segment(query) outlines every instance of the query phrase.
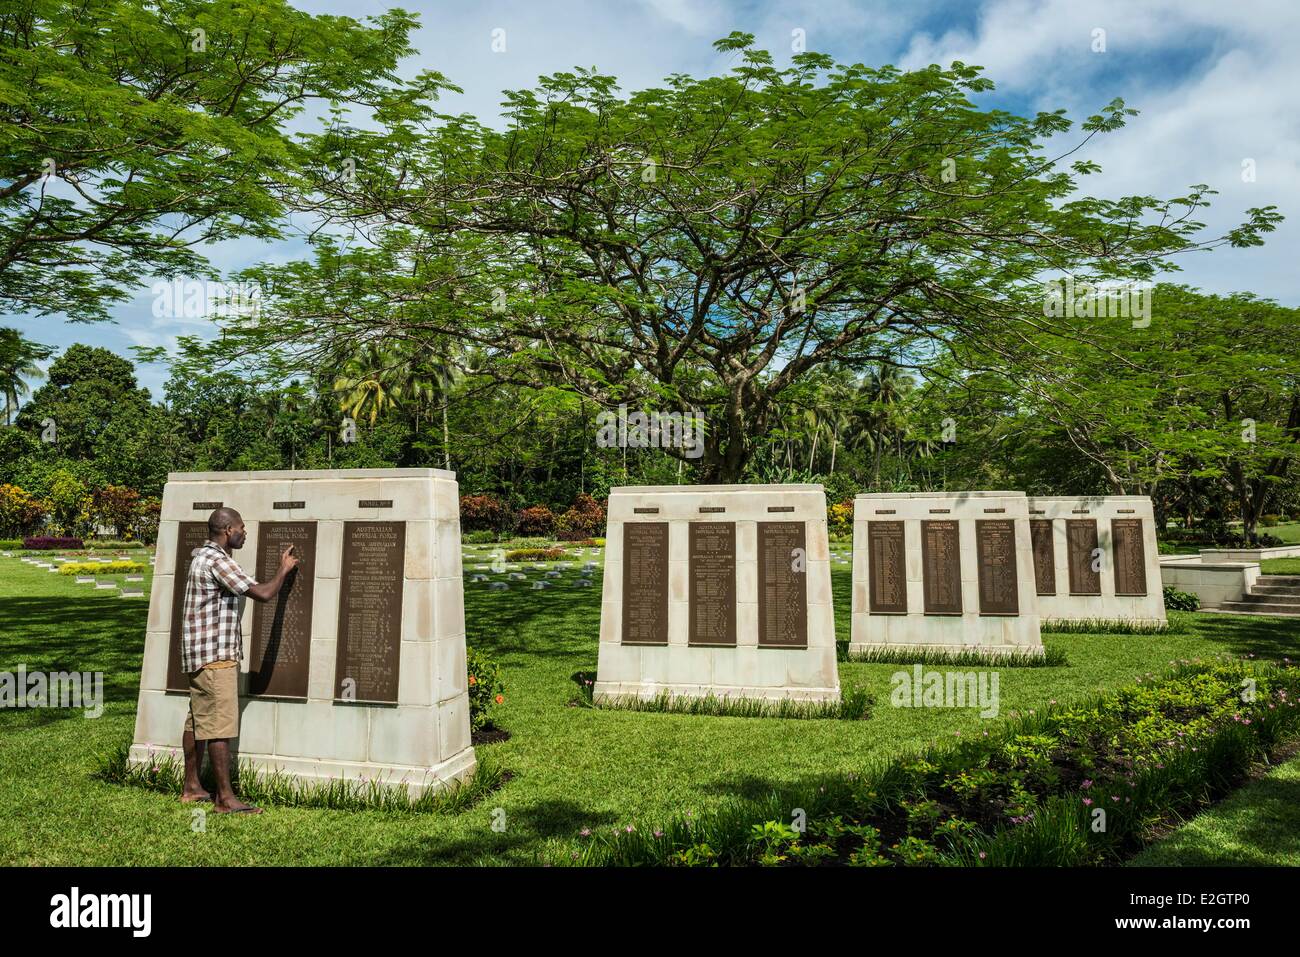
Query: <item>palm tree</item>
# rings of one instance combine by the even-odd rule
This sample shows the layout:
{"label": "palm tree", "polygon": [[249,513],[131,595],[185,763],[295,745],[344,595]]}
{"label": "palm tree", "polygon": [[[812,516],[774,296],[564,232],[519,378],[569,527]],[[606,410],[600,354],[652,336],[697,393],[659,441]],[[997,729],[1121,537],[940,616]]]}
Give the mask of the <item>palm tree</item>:
{"label": "palm tree", "polygon": [[27,339],[14,328],[0,328],[0,391],[3,395],[5,406],[5,424],[10,425],[17,411],[20,399],[30,392],[25,380],[43,377],[44,373],[35,363],[49,358],[55,351],[54,347],[45,346]]}

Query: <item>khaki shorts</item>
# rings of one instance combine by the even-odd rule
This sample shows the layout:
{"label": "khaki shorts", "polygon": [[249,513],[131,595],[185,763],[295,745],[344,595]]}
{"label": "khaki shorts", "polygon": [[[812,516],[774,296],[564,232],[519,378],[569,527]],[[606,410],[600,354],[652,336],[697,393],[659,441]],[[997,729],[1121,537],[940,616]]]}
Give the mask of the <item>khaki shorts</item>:
{"label": "khaki shorts", "polygon": [[184,731],[192,731],[196,740],[226,739],[238,737],[239,727],[238,688],[239,667],[206,667],[196,672],[188,674],[190,694],[190,711]]}

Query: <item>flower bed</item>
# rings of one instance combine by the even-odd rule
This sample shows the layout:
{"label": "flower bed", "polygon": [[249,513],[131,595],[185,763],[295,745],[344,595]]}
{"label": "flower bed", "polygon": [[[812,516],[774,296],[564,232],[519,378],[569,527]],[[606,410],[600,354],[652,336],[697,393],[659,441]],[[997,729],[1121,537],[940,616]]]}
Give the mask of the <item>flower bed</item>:
{"label": "flower bed", "polygon": [[[830,778],[812,793],[757,802],[738,801],[695,821],[678,819],[658,829],[594,834],[578,857],[578,863],[604,865],[653,864],[805,865],[832,864],[864,866],[930,865],[1081,866],[1118,862],[1141,847],[1155,827],[1223,796],[1242,781],[1253,766],[1300,732],[1300,668],[1220,661],[1185,663],[1167,675],[1073,706],[1062,706],[998,723],[977,737],[884,764],[862,775]],[[795,807],[803,810],[807,828],[796,829]]]}
{"label": "flower bed", "polygon": [[63,575],[109,575],[142,573],[146,566],[142,563],[130,561],[116,561],[108,563],[94,562],[71,562],[63,564],[58,572]]}
{"label": "flower bed", "polygon": [[80,549],[85,546],[81,538],[67,537],[36,536],[23,538],[23,548],[31,550],[51,550]]}
{"label": "flower bed", "polygon": [[528,561],[557,561],[565,558],[567,554],[565,549],[561,547],[551,547],[547,548],[529,548],[517,549],[507,552],[505,560],[509,562]]}

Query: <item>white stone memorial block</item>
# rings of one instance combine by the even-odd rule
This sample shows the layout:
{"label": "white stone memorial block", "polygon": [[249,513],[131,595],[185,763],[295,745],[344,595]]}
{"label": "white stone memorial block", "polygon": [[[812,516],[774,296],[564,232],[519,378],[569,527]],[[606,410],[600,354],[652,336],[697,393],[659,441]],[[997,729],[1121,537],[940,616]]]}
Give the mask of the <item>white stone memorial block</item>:
{"label": "white stone memorial block", "polygon": [[205,541],[207,515],[222,504],[240,512],[248,529],[247,542],[233,557],[260,582],[273,577],[283,544],[296,543],[302,563],[275,599],[267,603],[243,602],[244,657],[240,666],[241,723],[237,757],[259,769],[314,781],[367,779],[403,786],[413,795],[471,776],[476,764],[470,733],[457,484],[455,473],[436,469],[363,469],[171,474],[164,492],[135,732],[131,761],[147,763],[151,748],[179,748],[190,699],[179,661],[180,611],[190,553]]}
{"label": "white stone memorial block", "polygon": [[609,497],[597,679],[593,691],[597,701],[629,697],[652,698],[661,694],[778,700],[839,701],[840,693],[836,656],[824,490],[820,485],[726,485],[613,488]]}
{"label": "white stone memorial block", "polygon": [[1152,502],[1147,496],[1038,496],[1028,500],[1038,608],[1043,620],[1060,620],[1165,624],[1166,618]]}
{"label": "white stone memorial block", "polygon": [[854,501],[853,583],[850,653],[893,648],[1042,653],[1038,610],[1036,606],[1027,497],[1019,492],[988,491],[860,494]]}

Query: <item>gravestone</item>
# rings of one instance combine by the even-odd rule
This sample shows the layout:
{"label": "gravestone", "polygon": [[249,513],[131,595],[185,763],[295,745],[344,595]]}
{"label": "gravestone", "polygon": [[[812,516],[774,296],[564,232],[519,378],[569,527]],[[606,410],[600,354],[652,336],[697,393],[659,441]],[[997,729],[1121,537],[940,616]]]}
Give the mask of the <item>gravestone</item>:
{"label": "gravestone", "polygon": [[996,492],[939,492],[857,495],[854,504],[853,584],[850,653],[893,648],[1042,652],[1038,612],[1035,600],[1028,506],[1024,493]]}
{"label": "gravestone", "polygon": [[726,485],[613,488],[609,499],[596,700],[668,695],[839,701],[840,691],[836,662],[824,491],[820,485]]}
{"label": "gravestone", "polygon": [[1147,496],[1037,496],[1029,499],[1037,601],[1043,620],[1084,620],[1162,625],[1166,620],[1152,503]]}
{"label": "gravestone", "polygon": [[151,748],[178,748],[189,697],[179,658],[181,612],[191,552],[205,542],[207,513],[222,504],[239,510],[247,526],[248,540],[233,558],[260,582],[273,577],[283,544],[294,543],[302,561],[272,602],[242,601],[244,652],[240,676],[241,724],[237,756],[257,768],[311,781],[370,779],[403,786],[414,795],[471,775],[476,764],[470,736],[457,487],[454,473],[431,468],[171,474],[164,492],[132,759],[136,765],[149,761]]}
{"label": "gravestone", "polygon": [[75,579],[75,583],[80,584],[92,584],[96,581],[93,576],[77,576]]}

